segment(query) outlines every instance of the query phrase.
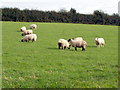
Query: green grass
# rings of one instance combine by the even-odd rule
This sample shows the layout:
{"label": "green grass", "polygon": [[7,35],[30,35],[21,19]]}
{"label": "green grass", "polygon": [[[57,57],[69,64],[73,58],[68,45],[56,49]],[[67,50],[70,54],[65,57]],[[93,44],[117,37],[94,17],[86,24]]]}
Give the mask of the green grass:
{"label": "green grass", "polygon": [[[37,34],[38,38],[36,42],[23,43],[19,41],[23,38],[21,35],[20,29],[23,25],[28,27],[33,22],[4,22],[2,23],[3,27],[3,32],[2,36],[3,40],[2,45],[3,45],[2,49],[3,53],[2,59],[3,73],[3,78],[2,85],[3,83],[3,88],[116,88],[118,87],[117,82],[118,84],[118,28],[117,26],[97,25],[77,24],[49,23],[36,23],[39,27],[33,32]],[[63,38],[68,40],[69,38],[78,37],[78,36],[82,36],[83,37],[85,41],[87,41],[88,45],[85,52],[82,52],[80,48],[76,52],[72,46],[70,50],[67,49],[65,50],[59,50],[57,46],[57,43],[58,39]],[[95,36],[102,37],[106,40],[106,44],[104,48],[97,48],[94,42],[94,38],[97,37]]]}

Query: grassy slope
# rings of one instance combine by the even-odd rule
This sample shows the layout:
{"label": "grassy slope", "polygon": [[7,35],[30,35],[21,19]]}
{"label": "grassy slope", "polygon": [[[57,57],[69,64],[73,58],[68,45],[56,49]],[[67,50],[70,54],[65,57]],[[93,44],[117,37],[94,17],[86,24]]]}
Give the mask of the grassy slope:
{"label": "grassy slope", "polygon": [[[117,70],[118,66],[118,33],[117,26],[92,25],[80,24],[73,24],[43,23],[36,23],[38,26],[37,30],[33,31],[38,35],[38,38],[36,42],[23,43],[19,42],[22,38],[21,33],[19,30],[23,25],[28,26],[32,23],[20,22],[22,23],[8,22],[3,22],[3,88],[66,88],[109,88],[113,87],[113,88],[117,87],[118,78],[118,74]],[[82,52],[80,48],[78,51],[74,51],[74,48],[63,50],[58,50],[57,47],[57,40],[61,38],[68,39],[74,37],[78,37],[76,36],[81,36],[87,41],[88,45],[88,46],[85,52]],[[95,47],[94,38],[97,36],[102,37],[106,39],[106,44],[104,48],[99,48]]]}

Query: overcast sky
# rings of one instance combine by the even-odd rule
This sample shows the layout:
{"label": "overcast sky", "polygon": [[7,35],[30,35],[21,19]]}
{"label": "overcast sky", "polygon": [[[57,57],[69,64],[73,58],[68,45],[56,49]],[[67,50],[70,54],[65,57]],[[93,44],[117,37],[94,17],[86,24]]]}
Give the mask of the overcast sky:
{"label": "overcast sky", "polygon": [[46,11],[52,10],[59,11],[59,10],[64,8],[65,9],[68,11],[71,9],[69,8],[73,8],[76,9],[77,12],[84,14],[92,14],[94,10],[101,10],[105,12],[106,13],[110,14],[110,15],[114,13],[118,13],[118,4],[119,0],[0,0],[0,7],[14,7],[12,8],[16,7],[22,9],[26,9],[24,8],[30,9],[34,9]]}

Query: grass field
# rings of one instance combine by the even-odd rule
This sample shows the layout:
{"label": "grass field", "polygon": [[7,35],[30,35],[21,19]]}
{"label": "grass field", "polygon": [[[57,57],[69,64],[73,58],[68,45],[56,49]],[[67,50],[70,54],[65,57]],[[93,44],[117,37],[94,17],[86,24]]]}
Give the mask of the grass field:
{"label": "grass field", "polygon": [[[118,26],[96,25],[79,24],[47,23],[36,23],[39,27],[33,32],[37,34],[38,38],[36,42],[23,43],[19,41],[23,38],[21,35],[20,28],[23,26],[28,26],[33,23],[27,22],[3,22],[2,25],[3,29],[2,44],[3,45],[2,50],[3,54],[2,59],[3,72],[2,79],[3,77],[2,85],[3,83],[3,88],[117,88],[118,86]],[[83,37],[85,41],[87,41],[88,45],[85,52],[82,52],[80,48],[76,52],[72,46],[70,50],[67,49],[65,50],[59,50],[57,46],[57,43],[58,39],[63,38],[68,40],[69,38],[78,37],[78,36],[82,36]],[[94,38],[97,37],[95,36],[102,37],[106,40],[106,44],[104,48],[97,48],[94,42]]]}

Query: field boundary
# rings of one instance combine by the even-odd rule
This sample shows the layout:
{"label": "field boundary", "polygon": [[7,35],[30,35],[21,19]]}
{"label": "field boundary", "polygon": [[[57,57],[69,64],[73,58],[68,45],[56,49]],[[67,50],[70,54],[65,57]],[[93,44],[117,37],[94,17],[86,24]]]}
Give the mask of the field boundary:
{"label": "field boundary", "polygon": [[[0,22],[0,86],[0,90],[2,87],[2,22]],[[0,21],[2,20],[2,10],[0,8]]]}

